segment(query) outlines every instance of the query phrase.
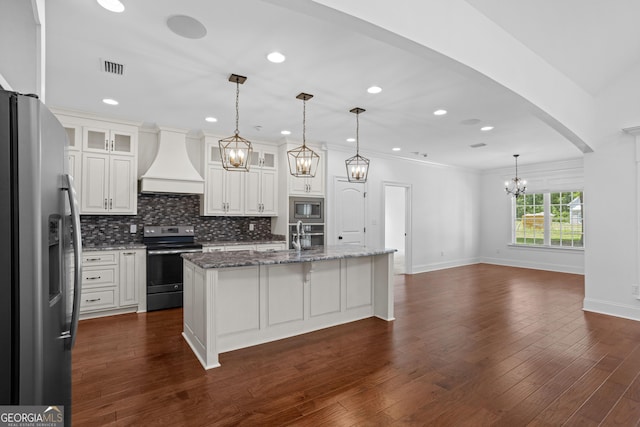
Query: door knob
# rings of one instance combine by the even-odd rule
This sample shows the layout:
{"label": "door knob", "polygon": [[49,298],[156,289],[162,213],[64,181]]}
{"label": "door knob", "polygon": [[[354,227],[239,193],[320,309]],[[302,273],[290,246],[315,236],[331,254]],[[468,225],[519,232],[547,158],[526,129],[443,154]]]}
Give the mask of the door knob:
{"label": "door knob", "polygon": [[338,239],[341,240],[344,238],[342,236],[338,236]]}

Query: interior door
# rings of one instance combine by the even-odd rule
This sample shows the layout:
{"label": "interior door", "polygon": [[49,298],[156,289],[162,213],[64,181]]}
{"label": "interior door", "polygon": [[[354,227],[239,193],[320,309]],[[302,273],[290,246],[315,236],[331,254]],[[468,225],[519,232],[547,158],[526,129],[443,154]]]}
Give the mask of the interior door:
{"label": "interior door", "polygon": [[335,193],[336,219],[337,245],[347,244],[354,245],[365,245],[365,185],[362,183],[352,183],[345,179],[337,179],[335,183]]}

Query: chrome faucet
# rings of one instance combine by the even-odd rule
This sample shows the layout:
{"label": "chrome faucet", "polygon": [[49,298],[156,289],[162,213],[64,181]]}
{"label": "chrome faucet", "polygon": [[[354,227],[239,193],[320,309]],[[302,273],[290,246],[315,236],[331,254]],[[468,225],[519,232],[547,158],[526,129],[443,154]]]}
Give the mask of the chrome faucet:
{"label": "chrome faucet", "polygon": [[294,241],[292,243],[293,247],[298,251],[301,251],[302,247],[301,241],[300,240],[300,236],[305,234],[303,224],[301,220],[300,219],[297,223],[296,228],[297,233],[296,233]]}

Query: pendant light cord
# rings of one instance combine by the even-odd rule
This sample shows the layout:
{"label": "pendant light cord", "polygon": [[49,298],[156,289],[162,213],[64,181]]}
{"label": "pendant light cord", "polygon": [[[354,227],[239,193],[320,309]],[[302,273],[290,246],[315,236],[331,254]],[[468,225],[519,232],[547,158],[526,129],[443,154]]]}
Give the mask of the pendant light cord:
{"label": "pendant light cord", "polygon": [[303,147],[306,147],[306,136],[305,138],[306,130],[306,99],[304,99],[303,102],[303,143]]}
{"label": "pendant light cord", "polygon": [[236,79],[236,86],[237,84],[236,91],[236,118],[235,135],[237,136],[239,133],[239,83]]}
{"label": "pendant light cord", "polygon": [[357,122],[356,131],[356,141],[357,147],[356,154],[359,155],[359,114],[361,113],[357,113],[356,116],[356,124]]}

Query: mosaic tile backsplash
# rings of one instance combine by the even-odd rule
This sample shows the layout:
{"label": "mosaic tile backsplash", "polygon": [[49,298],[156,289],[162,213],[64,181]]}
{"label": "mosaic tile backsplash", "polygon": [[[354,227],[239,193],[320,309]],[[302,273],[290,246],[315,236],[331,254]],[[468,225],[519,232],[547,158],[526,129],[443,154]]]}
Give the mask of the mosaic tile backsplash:
{"label": "mosaic tile backsplash", "polygon": [[[83,245],[88,246],[111,244],[141,243],[143,239],[143,225],[195,225],[195,240],[200,241],[233,241],[276,240],[285,236],[275,236],[271,234],[271,219],[267,217],[207,217],[199,215],[200,199],[199,195],[154,194],[138,194],[138,214],[134,216],[130,215],[81,215],[81,225]],[[137,233],[129,233],[131,224],[137,225]],[[254,231],[249,231],[249,223],[254,224]]]}

